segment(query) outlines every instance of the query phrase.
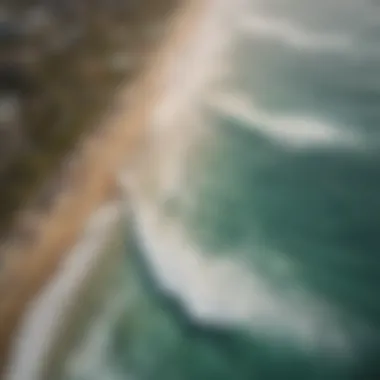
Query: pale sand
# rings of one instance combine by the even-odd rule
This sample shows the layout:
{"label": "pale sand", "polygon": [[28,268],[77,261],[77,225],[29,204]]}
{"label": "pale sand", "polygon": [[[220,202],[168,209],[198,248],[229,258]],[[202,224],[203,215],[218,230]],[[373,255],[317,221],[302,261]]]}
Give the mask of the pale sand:
{"label": "pale sand", "polygon": [[7,360],[12,340],[29,303],[56,271],[62,259],[80,237],[91,215],[110,197],[110,193],[115,189],[117,176],[121,169],[132,159],[144,137],[144,128],[151,120],[151,111],[165,86],[163,73],[168,61],[189,37],[206,2],[199,0],[186,0],[181,8],[175,16],[167,36],[158,49],[155,58],[143,76],[137,81],[133,87],[129,86],[120,96],[117,109],[105,123],[103,128],[83,142],[78,160],[73,168],[73,178],[80,179],[59,195],[52,210],[40,219],[39,225],[33,245],[9,249],[0,280],[0,363],[3,367]]}

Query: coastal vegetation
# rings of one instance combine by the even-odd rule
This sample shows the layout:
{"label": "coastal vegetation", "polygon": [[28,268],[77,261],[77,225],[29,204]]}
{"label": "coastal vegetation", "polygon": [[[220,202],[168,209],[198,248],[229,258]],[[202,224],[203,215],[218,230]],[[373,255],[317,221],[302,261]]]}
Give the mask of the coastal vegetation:
{"label": "coastal vegetation", "polygon": [[178,0],[96,0],[4,0],[0,6],[0,236],[10,229],[17,211],[22,204],[37,196],[46,180],[54,173],[84,135],[94,130],[102,116],[109,109],[118,86],[132,81],[148,61],[153,46],[160,38],[164,23]]}

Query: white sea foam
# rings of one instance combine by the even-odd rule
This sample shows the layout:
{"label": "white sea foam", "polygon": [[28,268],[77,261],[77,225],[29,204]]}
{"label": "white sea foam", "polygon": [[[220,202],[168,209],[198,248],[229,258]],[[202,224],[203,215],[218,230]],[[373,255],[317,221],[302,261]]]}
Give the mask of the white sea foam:
{"label": "white sea foam", "polygon": [[103,306],[102,312],[94,318],[83,341],[75,349],[69,357],[65,366],[65,376],[69,379],[75,379],[79,378],[95,380],[129,380],[131,377],[125,372],[121,373],[114,366],[110,365],[109,349],[112,342],[113,335],[112,333],[118,319],[124,310],[125,302],[124,288],[120,285],[118,289],[111,289],[109,293],[112,294],[107,300]]}
{"label": "white sea foam", "polygon": [[143,190],[137,187],[137,192],[132,191],[132,202],[140,236],[140,241],[144,248],[144,254],[158,283],[162,289],[178,298],[190,314],[201,323],[249,328],[253,333],[276,339],[283,338],[295,341],[304,347],[339,352],[341,355],[350,351],[350,343],[337,321],[333,309],[311,294],[301,293],[296,275],[289,276],[289,281],[293,282],[288,291],[283,291],[255,271],[253,266],[239,261],[239,252],[224,253],[222,258],[213,252],[204,252],[196,243],[188,238],[185,227],[180,219],[166,218],[154,199],[147,197]]}
{"label": "white sea foam", "polygon": [[315,145],[330,145],[335,146],[344,145],[352,146],[360,142],[359,137],[349,131],[316,119],[301,115],[277,115],[272,112],[270,113],[256,106],[244,93],[222,92],[209,95],[207,102],[215,111],[234,117],[242,121],[247,128],[257,131],[264,135],[269,137],[279,144],[284,144],[295,147],[309,147]]}
{"label": "white sea foam", "polygon": [[350,36],[342,34],[323,33],[319,32],[308,31],[297,26],[292,22],[258,14],[249,14],[241,19],[238,25],[238,30],[255,38],[262,38],[271,39],[299,49],[314,50],[320,50],[345,51],[353,45]]}
{"label": "white sea foam", "polygon": [[39,380],[44,367],[45,358],[53,347],[56,338],[76,299],[75,295],[86,277],[95,268],[99,257],[111,232],[115,227],[118,217],[119,203],[115,202],[106,205],[97,211],[89,222],[82,239],[63,262],[57,273],[49,283],[34,300],[30,307],[24,315],[19,334],[16,337],[10,360],[6,380]]}
{"label": "white sea foam", "polygon": [[179,189],[184,189],[187,179],[186,161],[193,151],[192,147],[196,146],[198,142],[203,141],[209,132],[205,115],[202,111],[203,97],[206,88],[221,80],[221,76],[227,72],[230,67],[224,60],[226,52],[231,43],[232,34],[230,30],[230,24],[225,21],[233,15],[237,5],[228,0],[210,0],[193,36],[172,57],[162,79],[165,87],[152,115],[151,123],[148,130],[147,146],[141,157],[140,161],[134,169],[145,171],[145,182],[150,189],[157,188],[156,181],[164,185],[159,191],[164,194],[158,202],[179,194]]}
{"label": "white sea foam", "polygon": [[218,65],[218,60],[222,58],[223,52],[230,42],[231,36],[223,22],[226,16],[228,1],[209,1],[209,3],[204,14],[198,25],[194,36],[173,55],[163,75],[163,82],[166,83],[157,107],[152,115],[152,131],[155,137],[154,132],[161,133],[162,129],[173,128],[181,128],[179,121],[183,121],[184,112],[188,118],[192,113],[199,113],[199,105],[200,95],[205,84],[215,79],[216,73],[224,71],[223,64]]}

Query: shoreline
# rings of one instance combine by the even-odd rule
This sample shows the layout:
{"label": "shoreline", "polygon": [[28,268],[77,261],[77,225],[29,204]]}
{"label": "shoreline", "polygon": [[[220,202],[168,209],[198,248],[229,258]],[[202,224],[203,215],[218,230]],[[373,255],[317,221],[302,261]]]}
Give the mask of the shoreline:
{"label": "shoreline", "polygon": [[107,292],[108,284],[112,278],[113,268],[120,266],[121,238],[121,213],[122,207],[120,199],[104,203],[91,217],[81,238],[67,254],[53,277],[34,298],[32,303],[23,317],[10,352],[10,359],[5,372],[5,380],[38,380],[58,378],[62,364],[62,360],[80,340],[88,327],[86,321],[91,320],[91,326],[94,311],[99,312]]}
{"label": "shoreline", "polygon": [[[137,81],[125,89],[116,97],[115,112],[81,144],[80,150],[75,154],[77,161],[70,172],[75,180],[67,185],[56,197],[53,208],[48,214],[39,216],[39,226],[34,237],[34,242],[31,246],[11,247],[7,250],[0,280],[0,289],[2,300],[0,307],[0,369],[4,370],[15,333],[17,333],[24,315],[28,309],[28,304],[56,272],[61,262],[78,239],[94,211],[108,199],[113,198],[116,190],[116,181],[120,170],[127,165],[134,155],[143,139],[145,125],[149,122],[150,112],[160,94],[163,85],[161,71],[165,69],[167,61],[188,36],[205,4],[198,1],[186,1],[178,6],[166,31],[163,42],[159,44],[155,55]],[[98,155],[103,156],[100,163]]]}

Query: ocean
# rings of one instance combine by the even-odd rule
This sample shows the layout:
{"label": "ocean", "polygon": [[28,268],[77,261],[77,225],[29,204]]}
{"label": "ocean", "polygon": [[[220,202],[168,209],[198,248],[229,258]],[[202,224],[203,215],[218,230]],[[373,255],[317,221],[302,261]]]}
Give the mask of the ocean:
{"label": "ocean", "polygon": [[380,2],[363,0],[214,0],[209,2],[192,40],[174,60],[168,74],[167,88],[152,117],[144,147],[133,165],[120,176],[126,194],[123,203],[122,244],[117,248],[122,260],[113,268],[112,284],[100,312],[94,314],[81,342],[67,357],[56,379],[69,380],[230,380],[266,379],[367,380],[380,378],[380,255],[380,157],[379,144],[380,98]]}

